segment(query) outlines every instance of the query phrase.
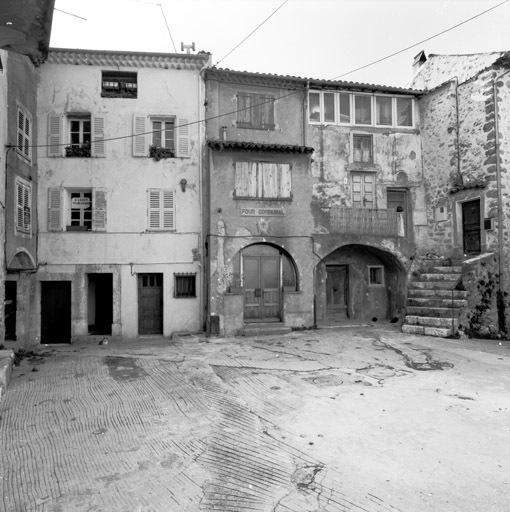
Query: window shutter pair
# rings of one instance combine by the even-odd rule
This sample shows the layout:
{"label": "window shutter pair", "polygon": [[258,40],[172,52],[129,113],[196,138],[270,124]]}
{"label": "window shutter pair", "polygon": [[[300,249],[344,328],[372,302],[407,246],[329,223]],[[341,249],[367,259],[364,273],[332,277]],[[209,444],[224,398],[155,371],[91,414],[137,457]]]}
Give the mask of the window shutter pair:
{"label": "window shutter pair", "polygon": [[289,164],[280,164],[264,162],[236,162],[235,175],[235,197],[242,197],[279,198],[291,198],[291,168]]}
{"label": "window shutter pair", "polygon": [[31,119],[22,110],[18,109],[18,141],[17,146],[18,152],[31,161],[31,128]]}
{"label": "window shutter pair", "polygon": [[[151,132],[148,121],[150,119],[146,116],[139,116],[135,115],[133,119],[133,156],[143,157],[147,157],[149,153],[149,143]],[[184,118],[178,118],[176,121],[175,133],[176,131],[176,139],[175,143],[176,151],[175,155],[178,157],[190,158],[190,153],[189,120]]]}
{"label": "window shutter pair", "polygon": [[27,184],[25,184],[20,181],[16,181],[16,202],[17,206],[16,217],[16,229],[21,232],[26,233],[30,233],[31,229],[31,187]]}
{"label": "window shutter pair", "polygon": [[[48,148],[47,155],[50,157],[59,157],[64,155],[64,147],[66,144],[64,137],[65,115],[53,114],[48,114]],[[91,122],[92,132],[91,137],[92,141],[91,146],[91,155],[94,157],[106,157],[106,152],[105,133],[106,116],[99,114],[95,114],[91,116]]]}
{"label": "window shutter pair", "polygon": [[149,189],[148,194],[148,218],[149,230],[175,230],[175,193],[173,189]]}
{"label": "window shutter pair", "polygon": [[[58,188],[50,188],[48,191],[48,231],[64,231],[64,189]],[[94,188],[92,191],[92,231],[106,231],[107,215],[107,189],[103,188]]]}

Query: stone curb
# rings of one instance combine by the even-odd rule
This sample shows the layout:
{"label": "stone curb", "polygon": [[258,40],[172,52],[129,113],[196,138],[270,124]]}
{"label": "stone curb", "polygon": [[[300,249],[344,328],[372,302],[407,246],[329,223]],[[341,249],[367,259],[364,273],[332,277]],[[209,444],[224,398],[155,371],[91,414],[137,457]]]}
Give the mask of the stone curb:
{"label": "stone curb", "polygon": [[2,399],[3,395],[6,391],[10,378],[12,370],[14,359],[14,350],[0,350],[0,402]]}

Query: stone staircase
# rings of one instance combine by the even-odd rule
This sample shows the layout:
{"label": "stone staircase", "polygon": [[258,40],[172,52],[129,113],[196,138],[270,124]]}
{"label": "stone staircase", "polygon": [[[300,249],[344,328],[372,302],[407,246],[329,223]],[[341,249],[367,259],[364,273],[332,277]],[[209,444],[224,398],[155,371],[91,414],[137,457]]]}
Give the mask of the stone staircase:
{"label": "stone staircase", "polygon": [[455,335],[458,330],[460,313],[467,304],[468,291],[456,289],[462,274],[462,265],[452,265],[451,261],[435,260],[429,263],[424,263],[417,278],[410,283],[408,290],[406,317],[402,326],[402,332],[406,333],[427,335],[439,337],[447,337]]}

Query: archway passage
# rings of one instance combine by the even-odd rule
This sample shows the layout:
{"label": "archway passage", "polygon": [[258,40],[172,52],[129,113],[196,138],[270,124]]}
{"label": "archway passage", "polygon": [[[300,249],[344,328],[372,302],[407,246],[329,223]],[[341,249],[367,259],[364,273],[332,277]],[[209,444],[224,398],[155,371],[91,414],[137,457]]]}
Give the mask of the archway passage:
{"label": "archway passage", "polygon": [[316,274],[317,322],[327,324],[336,323],[368,321],[374,322],[388,320],[397,315],[398,308],[403,305],[406,276],[405,268],[396,256],[386,251],[376,248],[359,244],[355,244],[338,248],[327,256],[317,265]]}
{"label": "archway passage", "polygon": [[268,244],[253,244],[242,250],[234,262],[234,268],[238,267],[242,278],[244,301],[244,322],[282,322],[282,294],[284,289],[296,291],[297,287],[297,273],[292,259],[281,249]]}

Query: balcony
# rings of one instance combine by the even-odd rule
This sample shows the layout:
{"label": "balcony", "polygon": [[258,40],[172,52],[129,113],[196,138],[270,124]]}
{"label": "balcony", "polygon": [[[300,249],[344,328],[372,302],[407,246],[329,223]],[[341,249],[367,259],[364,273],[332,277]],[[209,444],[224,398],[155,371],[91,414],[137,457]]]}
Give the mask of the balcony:
{"label": "balcony", "polygon": [[404,213],[395,210],[352,208],[341,208],[339,207],[330,209],[330,233],[344,234],[372,235],[390,237],[405,237],[405,222]]}

